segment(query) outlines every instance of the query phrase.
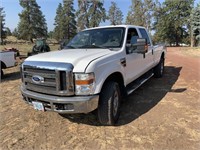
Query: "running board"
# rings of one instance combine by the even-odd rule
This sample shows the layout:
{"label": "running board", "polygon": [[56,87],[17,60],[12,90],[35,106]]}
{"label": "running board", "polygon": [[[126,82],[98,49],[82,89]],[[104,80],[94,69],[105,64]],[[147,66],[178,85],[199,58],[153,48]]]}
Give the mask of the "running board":
{"label": "running board", "polygon": [[142,85],[144,83],[154,75],[151,71],[150,73],[147,73],[145,74],[141,77],[137,79],[131,83],[127,86],[127,94],[129,95]]}

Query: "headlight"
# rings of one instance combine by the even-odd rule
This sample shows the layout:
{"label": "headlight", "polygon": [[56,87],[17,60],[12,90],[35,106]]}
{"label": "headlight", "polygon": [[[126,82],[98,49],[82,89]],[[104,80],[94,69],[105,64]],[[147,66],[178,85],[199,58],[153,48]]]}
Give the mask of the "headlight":
{"label": "headlight", "polygon": [[94,73],[82,74],[77,73],[76,75],[75,73],[75,83],[76,95],[90,95],[94,93],[95,79]]}

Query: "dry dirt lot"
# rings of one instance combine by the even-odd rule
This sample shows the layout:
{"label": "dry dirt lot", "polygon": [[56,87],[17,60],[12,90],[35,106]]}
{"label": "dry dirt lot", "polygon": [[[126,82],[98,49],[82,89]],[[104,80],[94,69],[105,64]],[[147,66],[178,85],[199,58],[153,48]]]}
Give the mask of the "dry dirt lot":
{"label": "dry dirt lot", "polygon": [[83,115],[62,116],[56,113],[35,111],[34,109],[23,102],[20,93],[20,80],[19,67],[11,68],[5,71],[6,77],[0,83],[1,88],[0,91],[1,95],[0,104],[0,147],[2,150],[9,149],[81,149],[106,149],[110,150],[115,149],[166,149],[195,150],[200,149],[200,62],[199,51],[191,55],[179,48],[168,48],[168,53],[166,63],[165,74],[163,78],[159,79],[151,78],[146,84],[141,87],[126,99],[122,106],[122,111],[117,126],[102,126],[98,123],[96,118],[93,114]]}

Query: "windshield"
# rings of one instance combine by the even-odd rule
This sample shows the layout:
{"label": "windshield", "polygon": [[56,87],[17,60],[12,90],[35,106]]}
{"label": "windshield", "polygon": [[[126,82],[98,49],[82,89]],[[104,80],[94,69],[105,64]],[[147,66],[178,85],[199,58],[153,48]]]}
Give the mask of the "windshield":
{"label": "windshield", "polygon": [[114,27],[116,28],[108,28],[96,29],[88,30],[80,32],[69,42],[65,48],[75,48],[73,49],[82,48],[118,48],[122,47],[125,28],[120,27],[118,28]]}

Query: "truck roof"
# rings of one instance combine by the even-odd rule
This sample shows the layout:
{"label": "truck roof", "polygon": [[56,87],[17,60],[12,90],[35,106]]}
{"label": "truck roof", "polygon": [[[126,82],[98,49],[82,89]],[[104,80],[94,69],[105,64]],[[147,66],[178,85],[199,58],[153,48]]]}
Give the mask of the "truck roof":
{"label": "truck roof", "polygon": [[111,25],[107,26],[102,26],[91,28],[84,29],[86,30],[99,29],[104,28],[108,28],[119,27],[130,28],[128,27],[141,28],[145,28],[145,27],[133,25]]}

